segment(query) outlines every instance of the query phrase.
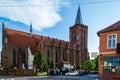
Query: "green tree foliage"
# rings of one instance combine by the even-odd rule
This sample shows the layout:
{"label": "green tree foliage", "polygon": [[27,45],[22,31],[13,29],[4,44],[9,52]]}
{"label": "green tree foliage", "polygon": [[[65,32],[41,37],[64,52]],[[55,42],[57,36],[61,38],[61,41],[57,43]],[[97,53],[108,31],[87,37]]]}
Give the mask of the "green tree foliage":
{"label": "green tree foliage", "polygon": [[96,65],[95,70],[98,70],[98,58],[97,56],[94,60],[94,62]]}
{"label": "green tree foliage", "polygon": [[42,72],[43,70],[44,72],[47,66],[47,61],[43,55],[40,51],[37,51],[34,57],[33,64],[36,65],[36,66],[39,70],[40,71]]}
{"label": "green tree foliage", "polygon": [[50,66],[53,70],[55,68],[55,64],[54,60],[51,59],[50,62]]}
{"label": "green tree foliage", "polygon": [[84,61],[83,66],[83,68],[86,70],[90,70],[88,71],[93,70],[94,70],[96,66],[96,64],[91,60],[87,60],[89,61]]}

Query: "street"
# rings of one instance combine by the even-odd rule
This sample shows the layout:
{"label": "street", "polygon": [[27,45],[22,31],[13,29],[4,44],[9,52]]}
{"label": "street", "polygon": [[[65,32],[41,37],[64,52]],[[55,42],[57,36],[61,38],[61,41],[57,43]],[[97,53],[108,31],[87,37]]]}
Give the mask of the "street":
{"label": "street", "polygon": [[98,74],[87,74],[89,75],[79,76],[38,76],[24,77],[4,77],[0,78],[0,80],[100,80],[98,78]]}

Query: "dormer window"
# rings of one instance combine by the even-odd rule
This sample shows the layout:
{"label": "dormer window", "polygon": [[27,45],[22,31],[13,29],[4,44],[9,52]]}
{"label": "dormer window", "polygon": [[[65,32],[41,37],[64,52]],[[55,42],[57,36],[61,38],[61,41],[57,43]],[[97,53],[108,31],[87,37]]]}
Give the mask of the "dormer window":
{"label": "dormer window", "polygon": [[117,35],[115,34],[110,34],[112,35],[108,35],[108,46],[107,44],[109,50],[110,47],[111,48],[116,48],[117,39]]}

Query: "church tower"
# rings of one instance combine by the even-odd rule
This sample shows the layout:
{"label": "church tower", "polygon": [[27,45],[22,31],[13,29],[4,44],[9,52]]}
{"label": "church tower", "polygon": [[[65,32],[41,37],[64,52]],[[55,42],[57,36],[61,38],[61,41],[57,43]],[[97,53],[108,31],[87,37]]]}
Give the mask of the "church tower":
{"label": "church tower", "polygon": [[83,61],[84,62],[86,60],[88,60],[88,49],[87,51],[88,47],[88,27],[87,26],[83,24],[82,19],[80,8],[80,7],[79,5],[76,18],[75,23],[71,28],[70,26],[69,35],[69,40],[71,45],[73,49],[74,51],[75,49],[75,53],[72,54],[74,54],[74,58],[72,55],[73,59],[73,65],[75,65],[77,67],[81,67]]}

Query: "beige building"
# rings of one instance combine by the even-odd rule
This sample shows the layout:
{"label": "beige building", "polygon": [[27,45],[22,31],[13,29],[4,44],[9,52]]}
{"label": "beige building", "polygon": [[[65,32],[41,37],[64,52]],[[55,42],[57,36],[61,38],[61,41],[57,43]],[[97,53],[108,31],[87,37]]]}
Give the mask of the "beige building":
{"label": "beige building", "polygon": [[6,27],[4,23],[2,23],[2,47],[1,58],[1,62],[2,66],[9,67],[9,68],[13,68],[15,64],[19,68],[21,68],[22,63],[24,63],[26,68],[30,69],[31,67],[32,69],[32,62],[35,54],[37,50],[40,50],[46,58],[49,65],[49,61],[51,58],[54,62],[55,60],[56,67],[61,67],[61,64],[69,64],[79,69],[81,68],[81,64],[86,60],[89,60],[88,47],[87,49],[88,43],[88,27],[82,24],[81,17],[80,8],[79,6],[78,10],[75,23],[74,25],[70,27],[70,31],[69,36],[70,41],[59,40],[57,39],[44,36],[36,34],[32,34],[32,24],[30,28],[30,33],[28,33],[12,29]]}

